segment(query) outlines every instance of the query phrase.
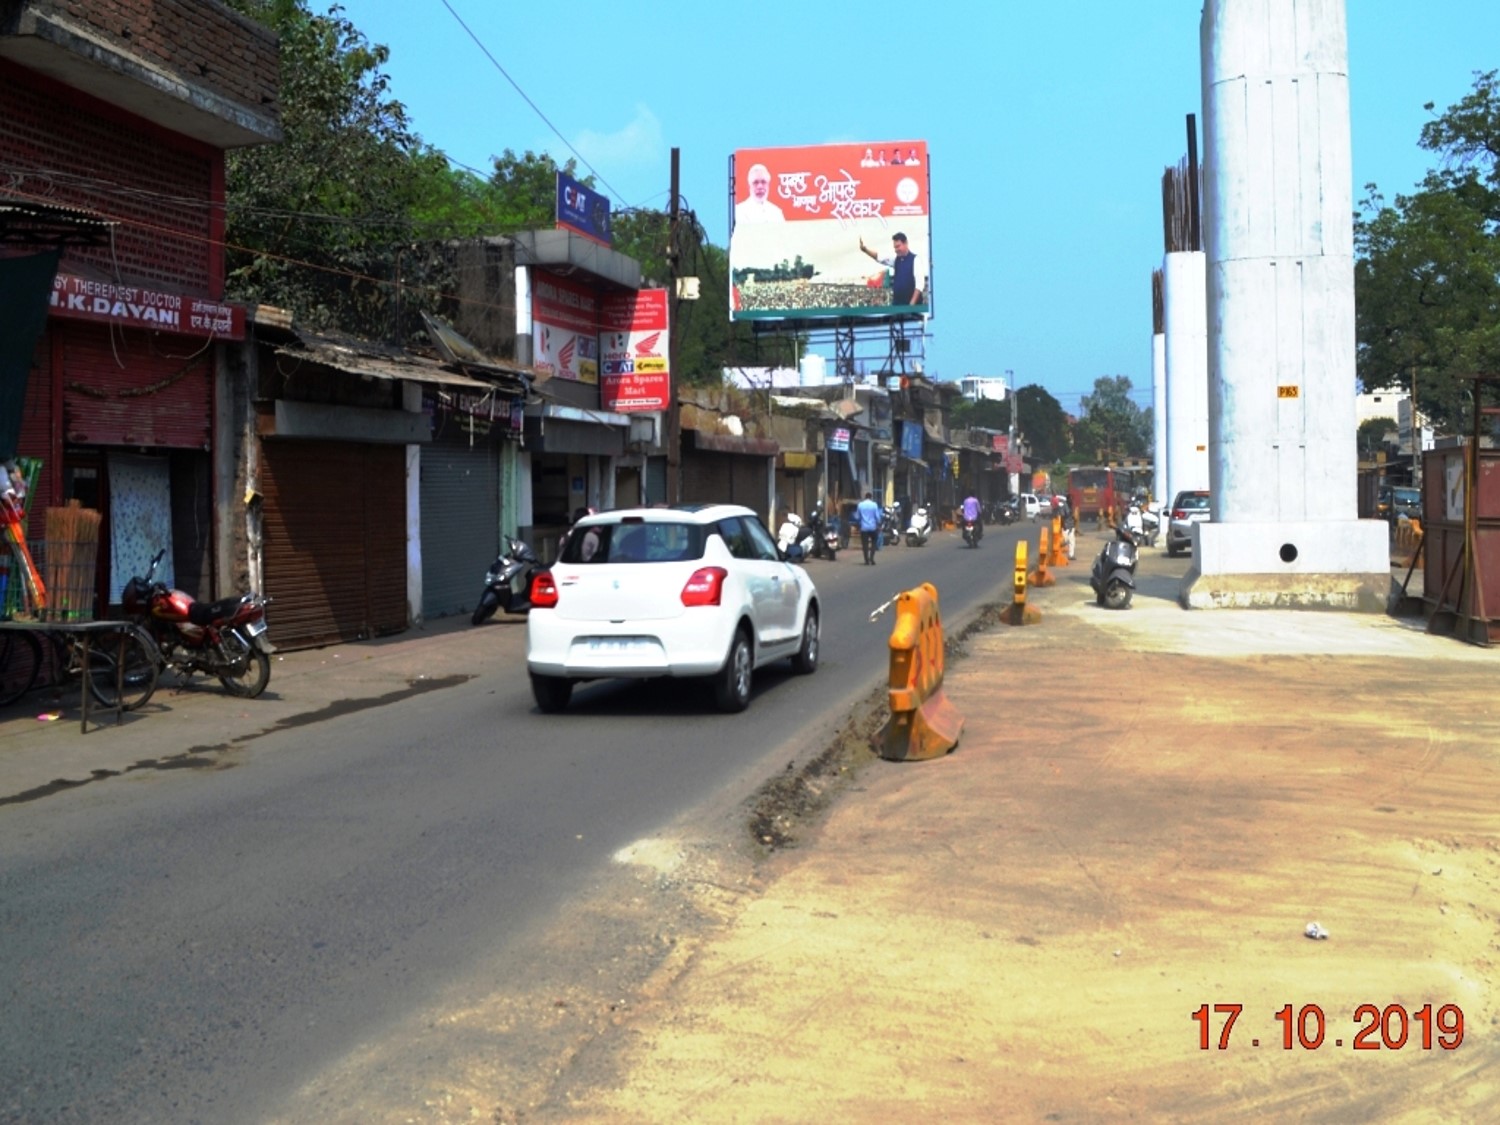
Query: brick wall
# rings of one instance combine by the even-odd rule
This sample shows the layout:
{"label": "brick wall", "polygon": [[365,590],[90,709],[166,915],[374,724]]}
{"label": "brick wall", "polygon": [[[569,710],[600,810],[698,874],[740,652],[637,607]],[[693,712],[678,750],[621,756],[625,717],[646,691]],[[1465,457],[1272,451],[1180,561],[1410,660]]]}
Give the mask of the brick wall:
{"label": "brick wall", "polygon": [[121,115],[90,111],[87,98],[14,68],[0,67],[0,166],[7,189],[23,199],[37,199],[99,212],[118,221],[113,247],[67,251],[62,264],[64,272],[84,261],[142,284],[215,296],[222,291],[218,253],[210,246],[214,228],[208,202],[222,183],[222,156],[192,141],[173,144],[169,135],[151,126],[131,127]]}
{"label": "brick wall", "polygon": [[250,107],[278,111],[279,76],[276,34],[213,0],[24,0],[27,8],[65,20],[121,50],[195,85]]}

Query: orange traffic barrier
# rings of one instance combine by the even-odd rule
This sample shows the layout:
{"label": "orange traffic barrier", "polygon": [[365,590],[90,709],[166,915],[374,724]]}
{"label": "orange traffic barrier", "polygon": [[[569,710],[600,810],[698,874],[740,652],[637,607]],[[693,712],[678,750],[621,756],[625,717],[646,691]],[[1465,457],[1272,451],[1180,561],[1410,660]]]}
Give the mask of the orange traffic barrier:
{"label": "orange traffic barrier", "polygon": [[1051,525],[1051,551],[1048,563],[1051,567],[1065,567],[1069,565],[1066,552],[1062,516],[1054,516]]}
{"label": "orange traffic barrier", "polygon": [[945,656],[937,589],[927,582],[896,597],[896,618],[890,640],[889,699],[892,716],[884,728],[877,750],[884,759],[896,761],[932,759],[950,752],[957,743],[964,723],[942,691]]}
{"label": "orange traffic barrier", "polygon": [[1004,613],[1005,623],[1015,626],[1034,624],[1040,621],[1040,611],[1027,603],[1028,574],[1027,570],[1028,554],[1028,544],[1024,539],[1016,544],[1014,577],[1013,581],[1013,600]]}
{"label": "orange traffic barrier", "polygon": [[1052,552],[1050,546],[1051,529],[1045,525],[1040,529],[1040,539],[1037,569],[1031,573],[1029,581],[1032,586],[1045,587],[1055,585],[1057,579],[1049,571],[1049,557]]}

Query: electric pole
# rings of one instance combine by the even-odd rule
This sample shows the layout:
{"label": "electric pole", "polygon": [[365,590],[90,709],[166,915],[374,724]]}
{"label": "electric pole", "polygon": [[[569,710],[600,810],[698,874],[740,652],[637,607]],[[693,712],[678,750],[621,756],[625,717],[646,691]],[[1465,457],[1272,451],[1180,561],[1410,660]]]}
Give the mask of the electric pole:
{"label": "electric pole", "polygon": [[672,147],[670,161],[670,195],[668,245],[667,249],[669,329],[668,344],[669,398],[666,422],[666,441],[667,463],[666,498],[668,504],[675,505],[681,502],[680,408],[677,389],[682,375],[677,369],[678,344],[678,304],[680,193],[680,148]]}

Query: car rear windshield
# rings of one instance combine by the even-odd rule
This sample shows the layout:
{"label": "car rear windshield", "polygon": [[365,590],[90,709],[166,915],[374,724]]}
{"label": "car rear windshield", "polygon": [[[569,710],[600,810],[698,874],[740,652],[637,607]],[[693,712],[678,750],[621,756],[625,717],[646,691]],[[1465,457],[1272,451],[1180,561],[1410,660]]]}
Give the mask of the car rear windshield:
{"label": "car rear windshield", "polygon": [[1394,498],[1396,503],[1410,505],[1417,505],[1420,501],[1420,494],[1418,489],[1414,488],[1398,488],[1394,490]]}
{"label": "car rear windshield", "polygon": [[569,534],[559,561],[571,564],[672,562],[698,559],[703,556],[706,530],[702,525],[664,521],[632,521],[597,524],[574,528]]}
{"label": "car rear windshield", "polygon": [[1190,493],[1179,496],[1176,507],[1187,510],[1206,510],[1210,507],[1209,496],[1201,493],[1195,494]]}

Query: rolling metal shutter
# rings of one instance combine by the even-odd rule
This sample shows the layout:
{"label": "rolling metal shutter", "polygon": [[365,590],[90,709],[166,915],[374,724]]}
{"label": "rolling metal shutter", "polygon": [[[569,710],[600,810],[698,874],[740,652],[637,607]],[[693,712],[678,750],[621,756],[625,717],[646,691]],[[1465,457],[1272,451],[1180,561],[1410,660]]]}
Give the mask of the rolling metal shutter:
{"label": "rolling metal shutter", "polygon": [[405,464],[404,446],[320,441],[270,441],[262,443],[263,553],[266,591],[274,601],[267,612],[273,643],[291,650],[400,632],[407,628]]}
{"label": "rolling metal shutter", "polygon": [[472,611],[482,590],[484,573],[497,554],[502,533],[498,525],[500,510],[500,476],[498,451],[488,439],[478,439],[471,447],[467,435],[459,434],[452,440],[435,442],[421,448],[420,518],[422,553],[422,613],[427,619]]}
{"label": "rolling metal shutter", "polygon": [[112,330],[109,326],[72,324],[60,332],[66,441],[76,444],[208,449],[210,445],[214,352],[199,341],[135,331]]}

